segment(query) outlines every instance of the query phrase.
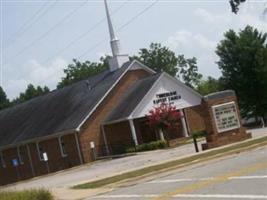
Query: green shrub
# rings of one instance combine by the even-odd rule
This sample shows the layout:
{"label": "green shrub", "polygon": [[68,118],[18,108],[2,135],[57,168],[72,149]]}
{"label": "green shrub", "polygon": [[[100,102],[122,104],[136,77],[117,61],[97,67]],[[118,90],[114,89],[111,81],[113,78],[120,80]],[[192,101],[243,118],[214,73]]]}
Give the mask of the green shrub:
{"label": "green shrub", "polygon": [[192,138],[196,138],[195,139],[202,137],[205,137],[207,133],[206,132],[205,130],[200,130],[202,131],[194,131],[192,134]]}
{"label": "green shrub", "polygon": [[148,143],[142,144],[135,147],[127,148],[126,151],[127,153],[136,152],[146,151],[158,149],[162,149],[167,147],[168,146],[166,141],[158,140],[160,141],[155,141]]}
{"label": "green shrub", "polygon": [[16,191],[6,191],[0,192],[0,200],[54,200],[53,196],[52,195],[49,191],[42,189],[38,189],[40,190],[34,190]]}

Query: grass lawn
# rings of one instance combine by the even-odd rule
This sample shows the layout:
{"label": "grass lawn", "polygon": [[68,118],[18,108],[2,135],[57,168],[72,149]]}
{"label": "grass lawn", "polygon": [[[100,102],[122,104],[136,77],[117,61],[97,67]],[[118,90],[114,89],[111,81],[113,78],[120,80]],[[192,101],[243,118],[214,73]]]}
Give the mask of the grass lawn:
{"label": "grass lawn", "polygon": [[40,190],[34,190],[16,191],[0,191],[0,200],[54,200],[53,196],[52,195],[49,191],[42,189],[38,189]]}

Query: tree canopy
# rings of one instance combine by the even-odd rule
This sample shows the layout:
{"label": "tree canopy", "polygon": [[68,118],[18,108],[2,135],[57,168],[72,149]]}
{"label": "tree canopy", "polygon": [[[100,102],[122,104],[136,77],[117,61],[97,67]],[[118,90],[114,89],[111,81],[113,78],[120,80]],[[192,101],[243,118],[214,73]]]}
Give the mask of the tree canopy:
{"label": "tree canopy", "polygon": [[197,63],[197,59],[195,57],[191,58],[185,58],[184,55],[178,55],[178,60],[179,72],[177,75],[177,77],[181,78],[187,86],[194,88],[198,86],[202,77],[202,73],[201,75],[198,71]]}
{"label": "tree canopy", "polygon": [[69,85],[80,80],[82,80],[102,72],[108,69],[108,56],[101,58],[99,63],[87,61],[83,62],[81,62],[75,59],[73,61],[74,63],[68,65],[66,69],[64,69],[65,78],[64,76],[61,81],[58,83],[57,88],[61,88],[65,86]]}
{"label": "tree canopy", "polygon": [[222,79],[227,87],[236,91],[240,104],[243,116],[251,116],[249,115],[264,117],[267,112],[267,47],[266,43],[267,34],[259,32],[258,30],[248,25],[244,30],[242,30],[238,33],[232,30],[227,31],[224,35],[225,38],[218,44],[216,52],[219,57],[218,65],[222,72]]}
{"label": "tree canopy", "polygon": [[10,103],[5,92],[1,86],[0,87],[0,110],[4,109],[5,108],[9,107]]}
{"label": "tree canopy", "polygon": [[151,43],[149,47],[149,48],[141,48],[137,56],[134,56],[134,58],[140,61],[144,64],[152,69],[157,72],[161,72],[164,71],[168,73],[173,76],[176,76],[178,72],[178,59],[174,52],[172,51],[168,48],[158,43]]}
{"label": "tree canopy", "polygon": [[229,1],[231,6],[232,12],[236,14],[238,12],[240,4],[246,1],[247,0],[231,0]]}
{"label": "tree canopy", "polygon": [[46,94],[47,93],[50,91],[48,87],[46,86],[43,87],[43,88],[40,86],[35,87],[34,85],[30,84],[29,84],[26,89],[25,92],[20,93],[19,97],[18,97],[12,101],[12,104],[16,104],[24,102],[29,100],[35,97]]}
{"label": "tree canopy", "polygon": [[200,94],[205,95],[216,92],[224,90],[224,86],[222,80],[220,79],[216,79],[210,76],[209,75],[206,79],[202,79],[199,83],[196,89]]}
{"label": "tree canopy", "polygon": [[185,83],[186,84],[191,87],[195,87],[199,82],[202,76],[198,71],[197,63],[197,59],[193,57],[194,58],[187,58],[186,59],[184,55],[177,55],[167,47],[163,46],[159,43],[151,43],[149,47],[150,48],[144,48],[140,49],[138,56],[134,56],[135,59],[139,60],[144,64],[152,69],[157,72],[161,72],[163,71],[175,77],[182,79]]}

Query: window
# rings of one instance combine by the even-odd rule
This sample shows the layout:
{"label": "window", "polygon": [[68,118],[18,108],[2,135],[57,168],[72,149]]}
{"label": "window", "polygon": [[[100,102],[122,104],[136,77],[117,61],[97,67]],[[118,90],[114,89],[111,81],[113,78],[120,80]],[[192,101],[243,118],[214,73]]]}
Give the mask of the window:
{"label": "window", "polygon": [[36,147],[39,157],[40,161],[43,161],[44,159],[43,154],[44,152],[42,147],[39,142],[36,143]]}
{"label": "window", "polygon": [[66,149],[64,141],[62,137],[60,137],[58,138],[60,149],[61,155],[62,157],[66,157],[67,156]]}
{"label": "window", "polygon": [[2,151],[1,153],[0,151],[0,164],[4,169],[6,166],[5,161],[3,155]]}
{"label": "window", "polygon": [[18,147],[17,148],[17,152],[18,160],[21,165],[24,164],[23,154],[21,150],[21,146],[20,146]]}

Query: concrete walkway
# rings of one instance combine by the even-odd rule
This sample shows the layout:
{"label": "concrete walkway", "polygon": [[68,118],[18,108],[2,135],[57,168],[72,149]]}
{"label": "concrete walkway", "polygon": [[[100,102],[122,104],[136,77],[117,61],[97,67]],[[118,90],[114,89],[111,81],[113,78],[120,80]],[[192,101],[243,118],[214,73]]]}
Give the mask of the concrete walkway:
{"label": "concrete walkway", "polygon": [[[83,183],[107,177],[120,173],[122,173],[149,166],[173,160],[194,154],[195,152],[193,144],[190,144],[171,149],[159,150],[139,153],[135,155],[116,159],[99,161],[67,170],[45,176],[39,177],[15,184],[0,188],[2,189],[15,190],[19,190],[37,188],[46,188],[54,192],[59,196],[63,193],[67,194],[65,190],[72,186]],[[249,132],[252,132],[253,138],[259,138],[257,137],[267,136],[267,128],[263,129],[259,129],[249,130]]]}

